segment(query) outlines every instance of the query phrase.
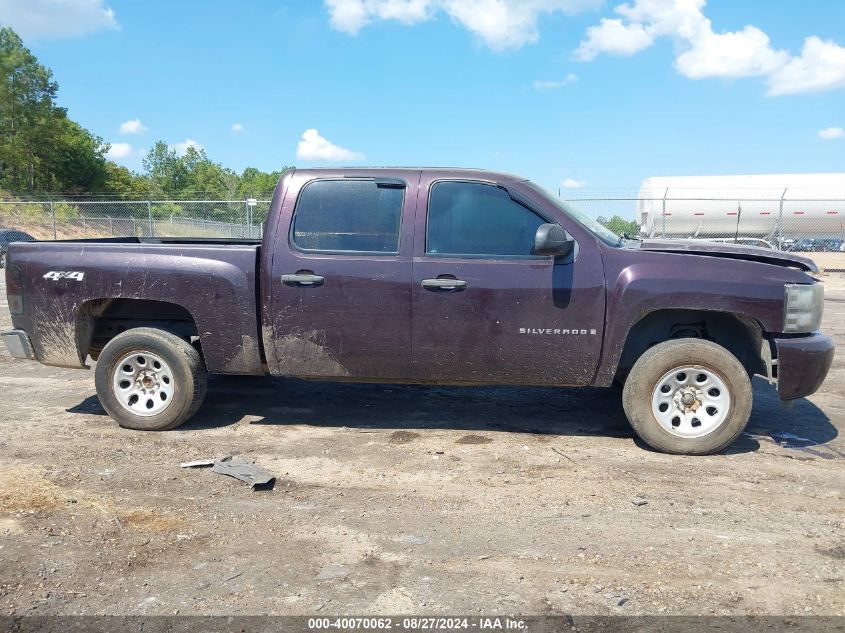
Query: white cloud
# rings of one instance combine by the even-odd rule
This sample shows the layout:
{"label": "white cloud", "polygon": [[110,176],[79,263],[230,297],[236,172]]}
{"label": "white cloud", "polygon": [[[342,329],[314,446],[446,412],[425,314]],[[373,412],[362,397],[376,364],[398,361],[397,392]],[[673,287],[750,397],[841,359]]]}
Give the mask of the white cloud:
{"label": "white cloud", "polygon": [[125,135],[130,134],[139,134],[147,131],[147,129],[138,118],[127,121],[121,124],[120,129],[120,133]]}
{"label": "white cloud", "polygon": [[[589,27],[573,57],[580,61],[591,61],[601,54],[630,56],[653,45],[661,37],[671,38],[675,46],[675,66],[679,73],[691,79],[718,77],[733,78],[759,76],[767,78],[769,96],[821,91],[845,87],[845,47],[813,36],[806,38],[800,57],[773,47],[767,33],[749,24],[736,31],[716,32],[703,11],[707,0],[635,0],[614,7],[617,17],[601,19],[597,25]],[[544,14],[562,13],[573,14],[602,6],[602,0],[324,0],[333,29],[354,35],[369,24],[381,20],[393,20],[405,24],[419,23],[443,14],[478,37],[485,45],[495,50],[516,49],[539,40],[538,20]],[[557,87],[560,82],[541,81],[534,84],[539,90]]]}
{"label": "white cloud", "polygon": [[792,59],[770,76],[768,94],[772,96],[821,91],[845,87],[845,48],[831,41],[824,41],[814,35],[805,39],[801,55]]}
{"label": "white cloud", "polygon": [[515,49],[539,39],[537,23],[540,14],[561,12],[567,14],[600,7],[603,0],[324,0],[332,27],[340,31],[355,35],[364,27],[377,20],[394,20],[404,24],[413,24],[431,19],[439,13],[444,13],[456,23],[478,36],[484,44],[495,50]]}
{"label": "white cloud", "polygon": [[75,37],[104,29],[118,29],[119,25],[112,9],[105,5],[103,0],[0,0],[0,25],[11,27],[24,39]]}
{"label": "white cloud", "polygon": [[363,154],[345,148],[332,143],[319,134],[318,130],[311,128],[304,132],[301,139],[298,144],[296,153],[297,159],[308,161],[359,161],[365,158]]}
{"label": "white cloud", "polygon": [[204,149],[204,146],[196,141],[188,138],[181,142],[170,145],[171,149],[175,150],[178,156],[183,156],[186,154],[189,147],[194,149],[198,151]]}
{"label": "white cloud", "polygon": [[557,89],[567,85],[578,81],[578,75],[569,72],[563,80],[535,80],[533,83],[533,88],[539,91]]}
{"label": "white cloud", "polygon": [[582,181],[567,177],[561,182],[561,186],[566,189],[577,189],[584,188],[588,182]]}
{"label": "white cloud", "polygon": [[111,143],[109,149],[105,155],[109,160],[118,160],[127,158],[132,155],[133,149],[130,143],[116,142],[118,143]]}
{"label": "white cloud", "polygon": [[235,133],[241,133],[245,131],[245,128],[243,124],[236,122],[237,123],[233,123],[231,127],[231,131]]}
{"label": "white cloud", "polygon": [[742,77],[766,75],[774,72],[789,60],[789,54],[784,51],[778,51],[771,48],[769,37],[762,31],[752,26],[746,26],[740,31],[718,34],[707,29],[692,44],[691,48],[676,58],[676,68],[685,76],[692,79],[698,79],[710,77]]}
{"label": "white cloud", "polygon": [[325,0],[325,5],[329,12],[331,26],[337,30],[354,35],[364,27],[377,19],[386,20],[393,19],[405,24],[411,24],[427,20],[431,17],[431,10],[434,3],[430,0]]}
{"label": "white cloud", "polygon": [[826,90],[845,86],[845,49],[831,41],[825,42],[814,36],[806,39],[801,55],[795,58],[789,52],[773,48],[768,35],[757,27],[748,24],[740,30],[718,33],[714,31],[711,21],[704,14],[705,0],[635,0],[630,4],[619,4],[614,10],[619,18],[605,18],[597,25],[588,28],[585,37],[572,56],[581,61],[589,61],[603,53],[629,56],[649,47],[661,36],[673,39],[676,53],[675,66],[679,73],[691,79],[715,77],[768,77],[769,95],[777,95]]}
{"label": "white cloud", "polygon": [[826,140],[831,140],[845,137],[845,130],[840,127],[829,127],[818,131],[819,138]]}
{"label": "white cloud", "polygon": [[653,44],[653,37],[641,23],[625,24],[619,19],[611,19],[603,18],[597,26],[588,27],[587,38],[582,42],[574,54],[574,58],[580,61],[591,61],[600,53],[606,53],[618,55],[629,56]]}

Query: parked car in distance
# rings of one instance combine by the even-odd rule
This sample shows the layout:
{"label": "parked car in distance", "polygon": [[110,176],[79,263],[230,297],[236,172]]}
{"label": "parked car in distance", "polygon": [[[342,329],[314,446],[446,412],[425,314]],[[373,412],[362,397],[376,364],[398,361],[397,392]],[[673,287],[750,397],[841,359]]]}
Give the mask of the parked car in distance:
{"label": "parked car in distance", "polygon": [[831,338],[819,332],[824,292],[814,262],[798,255],[742,245],[620,237],[527,179],[476,169],[411,169],[301,169],[285,172],[275,190],[262,240],[120,238],[14,244],[9,251],[6,285],[14,329],[1,335],[12,355],[54,366],[84,368],[96,360],[95,387],[103,407],[122,427],[166,431],[183,423],[197,412],[205,394],[207,373],[283,376],[335,381],[609,387],[619,382],[624,410],[635,432],[653,448],[671,453],[706,454],[721,450],[742,434],[752,409],[752,376],[759,375],[776,384],[781,401],[793,400],[816,392],[827,375],[835,352]]}
{"label": "parked car in distance", "polygon": [[28,242],[35,241],[35,238],[27,233],[16,229],[0,228],[0,268],[5,268],[8,248],[12,242]]}
{"label": "parked car in distance", "polygon": [[840,252],[845,250],[844,242],[840,239],[820,238],[806,238],[797,240],[784,249],[794,252]]}

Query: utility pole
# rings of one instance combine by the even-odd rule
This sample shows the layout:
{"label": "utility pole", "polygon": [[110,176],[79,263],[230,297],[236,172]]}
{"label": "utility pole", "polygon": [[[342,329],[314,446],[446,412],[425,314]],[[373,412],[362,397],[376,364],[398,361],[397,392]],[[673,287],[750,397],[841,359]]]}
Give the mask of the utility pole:
{"label": "utility pole", "polygon": [[53,240],[57,240],[56,221],[55,209],[53,201],[50,198],[49,204],[51,215],[52,226]]}
{"label": "utility pole", "polygon": [[253,210],[257,203],[257,198],[247,198],[246,201],[247,208],[248,230],[248,236],[251,240],[253,231],[252,230]]}
{"label": "utility pole", "polygon": [[149,223],[149,233],[150,237],[154,237],[154,228],[151,207],[151,201],[147,200],[148,221]]}

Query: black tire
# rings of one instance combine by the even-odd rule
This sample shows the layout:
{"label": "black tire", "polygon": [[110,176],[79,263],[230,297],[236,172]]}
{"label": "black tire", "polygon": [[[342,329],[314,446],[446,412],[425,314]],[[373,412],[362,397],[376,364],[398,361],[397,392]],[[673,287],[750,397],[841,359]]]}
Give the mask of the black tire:
{"label": "black tire", "polygon": [[[137,430],[161,431],[175,428],[190,419],[200,407],[206,393],[207,375],[203,360],[198,352],[189,342],[170,332],[152,328],[134,328],[118,335],[109,341],[100,352],[95,371],[96,390],[100,401],[106,411],[122,427]],[[113,378],[121,360],[135,352],[142,356],[145,352],[156,356],[162,360],[172,376],[165,376],[168,385],[172,383],[172,394],[164,410],[154,415],[137,415],[121,404]]]}
{"label": "black tire", "polygon": [[[627,417],[637,435],[650,446],[659,451],[675,454],[704,455],[718,452],[730,444],[743,432],[751,413],[753,398],[751,382],[747,371],[733,354],[718,344],[701,339],[678,339],[660,343],[646,351],[635,363],[628,376],[623,389],[623,407]],[[717,376],[727,388],[729,401],[728,412],[723,421],[705,435],[697,437],[681,437],[669,431],[660,424],[653,409],[652,398],[662,378],[679,367],[696,367]]]}

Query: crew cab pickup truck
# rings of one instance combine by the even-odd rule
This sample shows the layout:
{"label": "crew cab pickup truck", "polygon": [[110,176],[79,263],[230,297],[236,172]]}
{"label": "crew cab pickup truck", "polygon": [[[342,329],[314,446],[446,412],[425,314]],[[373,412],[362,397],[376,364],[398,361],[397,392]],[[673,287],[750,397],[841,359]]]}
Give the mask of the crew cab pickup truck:
{"label": "crew cab pickup truck", "polygon": [[526,179],[486,171],[454,169],[288,170],[277,185],[262,240],[114,239],[18,243],[9,248],[6,286],[14,329],[2,335],[11,355],[53,366],[81,368],[96,360],[95,387],[104,408],[122,427],[163,431],[183,423],[196,413],[205,395],[207,373],[281,376],[332,381],[402,382],[463,385],[623,386],[621,395],[627,417],[638,435],[653,448],[673,453],[704,454],[723,449],[743,431],[752,409],[751,378],[757,374],[776,384],[782,401],[813,394],[823,382],[835,354],[832,339],[819,332],[824,288],[814,277],[816,264],[801,256],[746,246],[619,237]]}

